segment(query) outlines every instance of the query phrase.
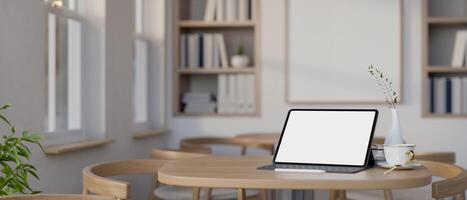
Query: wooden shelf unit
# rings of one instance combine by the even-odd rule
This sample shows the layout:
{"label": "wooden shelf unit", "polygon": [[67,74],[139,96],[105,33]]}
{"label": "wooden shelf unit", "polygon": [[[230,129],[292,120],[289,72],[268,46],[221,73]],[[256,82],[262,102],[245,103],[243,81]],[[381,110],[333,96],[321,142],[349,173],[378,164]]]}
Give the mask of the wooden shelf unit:
{"label": "wooden shelf unit", "polygon": [[422,99],[421,103],[422,117],[429,118],[444,118],[448,119],[453,118],[467,118],[467,114],[441,113],[433,113],[429,111],[430,99],[428,98],[430,89],[429,82],[430,77],[439,76],[444,76],[448,77],[453,76],[467,76],[467,69],[465,66],[461,68],[450,66],[450,63],[430,63],[430,48],[439,48],[434,45],[434,47],[430,47],[430,40],[434,31],[441,29],[445,29],[454,30],[464,26],[467,30],[467,13],[463,13],[465,16],[430,16],[429,10],[430,6],[430,0],[422,0],[422,40],[421,44],[422,52],[422,71],[421,75]]}
{"label": "wooden shelf unit", "polygon": [[467,68],[463,67],[464,68],[455,68],[451,66],[428,66],[426,70],[427,70],[428,73],[444,73],[448,74],[455,73],[467,73]]}
{"label": "wooden shelf unit", "polygon": [[249,27],[254,28],[255,26],[255,22],[253,21],[227,21],[219,22],[217,21],[209,22],[198,20],[181,20],[183,21],[179,21],[178,26],[182,28],[228,28]]}
{"label": "wooden shelf unit", "polygon": [[[260,86],[261,80],[261,51],[260,53],[261,29],[261,0],[251,0],[255,1],[254,13],[253,19],[246,21],[205,21],[201,19],[188,19],[183,12],[187,11],[186,6],[189,6],[191,0],[173,0],[173,24],[173,63],[172,67],[173,75],[173,110],[174,116],[183,116],[196,117],[200,116],[213,117],[255,117],[260,115],[261,111],[260,99],[261,90]],[[181,111],[181,102],[182,88],[186,88],[186,77],[206,75],[216,76],[222,74],[253,74],[255,79],[254,92],[254,103],[255,111],[252,113],[185,113]],[[224,69],[220,67],[216,68],[180,69],[180,37],[182,33],[199,32],[233,32],[237,30],[247,30],[252,32],[254,41],[253,44],[253,57],[249,59],[254,61],[253,65],[245,68],[232,68]],[[228,55],[229,64],[232,55]]]}
{"label": "wooden shelf unit", "polygon": [[427,18],[426,22],[430,25],[454,25],[463,24],[467,24],[467,17],[427,17]]}
{"label": "wooden shelf unit", "polygon": [[255,73],[255,68],[253,67],[249,67],[247,68],[234,68],[224,69],[220,68],[200,69],[177,69],[178,73],[181,74],[222,74],[241,73]]}

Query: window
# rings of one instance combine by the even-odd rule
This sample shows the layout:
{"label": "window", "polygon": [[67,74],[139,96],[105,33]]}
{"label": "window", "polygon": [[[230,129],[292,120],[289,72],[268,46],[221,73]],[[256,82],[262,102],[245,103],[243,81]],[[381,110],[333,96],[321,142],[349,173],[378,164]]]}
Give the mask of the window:
{"label": "window", "polygon": [[46,70],[47,82],[47,107],[45,145],[51,145],[79,141],[85,139],[103,139],[105,135],[105,12],[105,1],[85,0],[45,0],[47,15],[45,21],[47,28]]}
{"label": "window", "polygon": [[165,78],[164,62],[165,40],[164,36],[165,30],[165,0],[134,0],[135,7],[134,29],[135,33],[134,42],[134,61],[133,106],[134,107],[133,120],[135,126],[134,130],[137,132],[158,129],[164,129],[166,120],[165,111]]}
{"label": "window", "polygon": [[[134,85],[134,118],[133,116],[134,122],[137,126],[144,126],[148,121],[148,61],[147,55],[148,51],[148,41],[144,32],[144,6],[145,0],[135,0],[135,30],[134,53]],[[138,129],[150,128],[148,127],[142,127]]]}
{"label": "window", "polygon": [[47,76],[48,80],[47,85],[48,94],[47,115],[47,121],[46,132],[52,132],[70,130],[78,130],[82,128],[82,105],[81,76],[82,72],[81,53],[81,26],[82,21],[77,12],[77,2],[73,0],[61,1],[55,0],[47,2],[50,6],[47,18],[47,28],[48,32],[47,37],[48,46],[47,55]]}

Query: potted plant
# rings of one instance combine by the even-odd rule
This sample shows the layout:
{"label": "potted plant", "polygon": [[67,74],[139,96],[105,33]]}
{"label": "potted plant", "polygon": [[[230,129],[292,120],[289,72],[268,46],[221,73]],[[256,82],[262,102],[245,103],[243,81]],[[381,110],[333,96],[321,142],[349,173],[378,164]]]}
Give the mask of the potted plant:
{"label": "potted plant", "polygon": [[237,68],[247,67],[249,63],[249,57],[246,55],[245,55],[243,42],[241,42],[238,47],[236,53],[236,54],[231,57],[231,63],[232,67]]}
{"label": "potted plant", "polygon": [[386,77],[383,74],[379,69],[371,65],[368,69],[369,73],[373,76],[382,90],[385,96],[385,101],[387,105],[391,110],[392,116],[392,122],[391,127],[388,133],[385,138],[385,144],[403,144],[404,141],[400,125],[399,115],[396,104],[398,103],[399,97],[396,91],[393,87],[392,82]]}
{"label": "potted plant", "polygon": [[3,110],[8,109],[11,105],[9,104],[0,107],[0,121],[10,133],[6,134],[1,134],[3,135],[0,140],[0,167],[1,171],[0,178],[0,196],[3,196],[19,194],[30,194],[39,193],[39,191],[34,190],[30,187],[29,180],[30,175],[38,179],[37,170],[34,166],[28,163],[31,157],[31,151],[26,145],[26,143],[31,143],[37,145],[42,149],[42,147],[39,142],[41,138],[39,134],[31,133],[24,131],[19,135],[17,133],[15,128],[9,120],[2,113]]}

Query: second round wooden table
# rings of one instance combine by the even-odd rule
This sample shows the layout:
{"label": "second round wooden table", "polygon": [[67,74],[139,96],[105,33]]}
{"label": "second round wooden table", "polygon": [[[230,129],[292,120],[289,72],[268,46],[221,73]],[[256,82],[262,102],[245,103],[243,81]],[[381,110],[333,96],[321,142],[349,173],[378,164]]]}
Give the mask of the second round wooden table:
{"label": "second round wooden table", "polygon": [[180,160],[167,163],[158,172],[158,179],[161,183],[172,185],[190,187],[219,188],[239,188],[238,199],[245,199],[244,193],[244,189],[301,189],[306,190],[319,189],[336,190],[359,189],[398,189],[420,187],[427,185],[431,183],[431,173],[423,167],[412,170],[398,170],[386,175],[383,174],[385,169],[375,167],[358,173],[352,174],[322,173],[323,174],[309,173],[300,173],[278,172],[267,170],[257,170],[258,167],[271,164],[272,160],[272,156],[210,156],[200,158]]}

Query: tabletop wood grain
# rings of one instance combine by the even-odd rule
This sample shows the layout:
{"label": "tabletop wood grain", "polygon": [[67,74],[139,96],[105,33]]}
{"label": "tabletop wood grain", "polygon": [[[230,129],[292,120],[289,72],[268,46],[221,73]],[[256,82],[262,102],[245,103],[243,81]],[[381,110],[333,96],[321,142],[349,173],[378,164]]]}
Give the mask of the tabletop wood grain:
{"label": "tabletop wood grain", "polygon": [[257,170],[258,167],[270,164],[272,161],[272,156],[210,156],[201,158],[179,160],[167,163],[159,170],[158,175],[159,181],[165,184],[190,187],[232,188],[285,189],[333,189],[337,190],[348,189],[397,189],[419,187],[427,185],[431,183],[431,174],[425,167],[419,167],[413,170],[397,170],[387,175],[382,174],[386,169],[379,168],[377,167],[353,174],[324,173],[320,174],[297,172],[277,172],[265,170]]}

